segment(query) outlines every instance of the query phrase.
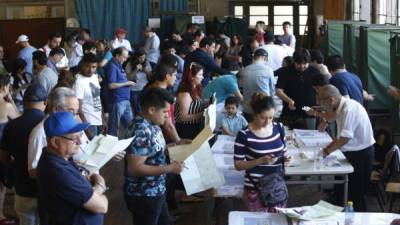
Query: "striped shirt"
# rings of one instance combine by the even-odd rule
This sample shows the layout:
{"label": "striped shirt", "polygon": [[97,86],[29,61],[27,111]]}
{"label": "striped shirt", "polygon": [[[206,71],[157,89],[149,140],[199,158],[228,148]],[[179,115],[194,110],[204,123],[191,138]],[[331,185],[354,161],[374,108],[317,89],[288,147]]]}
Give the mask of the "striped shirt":
{"label": "striped shirt", "polygon": [[273,123],[273,131],[270,136],[261,138],[255,135],[249,128],[239,131],[235,141],[234,150],[234,160],[244,161],[248,161],[252,160],[268,155],[276,157],[280,157],[275,164],[271,165],[263,164],[255,167],[246,171],[245,180],[245,189],[254,189],[254,186],[250,180],[248,176],[250,175],[254,182],[258,182],[258,179],[266,175],[274,173],[280,171],[282,163],[284,150],[286,152],[286,146],[283,140],[284,135],[285,137],[284,130],[281,124]]}
{"label": "striped shirt", "polygon": [[[190,115],[199,113],[204,111],[203,105],[201,99],[196,99],[192,101],[189,107],[189,109],[188,114]],[[175,106],[175,119],[176,123],[189,124],[196,124],[200,122],[202,120],[197,119],[197,120],[186,121],[184,123],[181,119],[181,115],[180,108],[178,103],[176,103]]]}

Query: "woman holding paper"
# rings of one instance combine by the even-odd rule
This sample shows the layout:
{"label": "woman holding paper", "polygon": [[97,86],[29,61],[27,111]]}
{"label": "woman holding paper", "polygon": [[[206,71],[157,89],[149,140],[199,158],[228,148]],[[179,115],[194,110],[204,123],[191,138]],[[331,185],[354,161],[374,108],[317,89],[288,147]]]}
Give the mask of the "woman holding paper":
{"label": "woman holding paper", "polygon": [[[275,212],[274,207],[286,207],[287,198],[275,205],[265,204],[260,195],[260,190],[262,187],[258,184],[262,177],[273,174],[283,173],[283,161],[287,161],[291,158],[284,155],[286,148],[284,137],[285,136],[282,124],[273,122],[273,117],[275,112],[275,108],[273,98],[262,94],[254,94],[252,98],[251,105],[254,115],[254,120],[249,124],[247,128],[238,132],[236,139],[234,149],[234,163],[236,170],[246,170],[245,181],[245,190],[243,196],[243,200],[248,211],[254,211]],[[285,189],[286,190],[285,184],[283,183]]]}
{"label": "woman holding paper", "polygon": [[175,125],[178,133],[181,138],[194,139],[201,131],[204,127],[204,118],[203,120],[204,105],[202,101],[202,87],[201,83],[203,79],[203,67],[196,63],[191,63],[184,72],[183,79],[180,84],[177,93],[177,102],[175,106],[175,117],[176,123]]}

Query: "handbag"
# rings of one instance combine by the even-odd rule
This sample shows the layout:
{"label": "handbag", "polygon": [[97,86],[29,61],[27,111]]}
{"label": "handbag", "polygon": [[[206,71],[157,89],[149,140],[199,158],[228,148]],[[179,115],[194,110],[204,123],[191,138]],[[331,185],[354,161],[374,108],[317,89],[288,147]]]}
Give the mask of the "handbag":
{"label": "handbag", "polygon": [[[270,174],[264,176],[259,179],[258,184],[251,178],[250,174],[246,172],[247,175],[250,181],[253,185],[259,194],[262,204],[267,207],[271,207],[275,206],[284,202],[288,199],[288,192],[286,184],[284,178],[284,160],[282,155],[280,171]],[[282,126],[279,124],[278,126],[280,133],[282,141],[284,142],[284,132]]]}

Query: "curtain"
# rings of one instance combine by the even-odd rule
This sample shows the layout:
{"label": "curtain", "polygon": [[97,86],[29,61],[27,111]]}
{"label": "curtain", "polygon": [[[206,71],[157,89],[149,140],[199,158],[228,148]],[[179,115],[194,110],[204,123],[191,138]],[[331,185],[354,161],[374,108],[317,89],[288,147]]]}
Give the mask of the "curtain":
{"label": "curtain", "polygon": [[132,43],[137,43],[143,40],[142,30],[147,24],[148,19],[151,14],[151,0],[120,0],[116,1],[112,0],[75,0],[76,13],[82,28],[86,28],[91,29],[92,37],[96,39],[106,39],[110,40],[114,38],[114,34],[115,30],[121,27],[128,31],[127,39]]}
{"label": "curtain", "polygon": [[169,38],[170,34],[176,29],[175,19],[175,15],[168,15],[168,13],[173,14],[179,15],[180,14],[186,14],[187,12],[187,0],[160,0],[159,3],[159,9],[161,16],[160,15],[161,21],[161,25],[160,32],[159,34],[161,39]]}

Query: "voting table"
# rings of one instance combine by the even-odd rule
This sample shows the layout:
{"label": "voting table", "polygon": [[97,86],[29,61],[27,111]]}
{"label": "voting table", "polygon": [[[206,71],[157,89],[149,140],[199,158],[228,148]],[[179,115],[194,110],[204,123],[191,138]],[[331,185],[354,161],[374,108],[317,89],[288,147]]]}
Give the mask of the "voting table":
{"label": "voting table", "polygon": [[[315,161],[312,157],[318,147],[310,148],[297,146],[291,141],[287,141],[287,154],[292,156],[292,161],[285,165],[285,176],[304,176],[309,177],[316,176],[320,179],[303,179],[298,180],[290,179],[286,180],[287,185],[296,184],[344,184],[344,191],[343,202],[346,203],[348,195],[348,175],[353,172],[353,168],[347,160],[342,152],[338,150],[331,154],[329,157],[333,159],[336,163],[332,163],[327,165],[322,164],[316,166]],[[243,192],[244,180],[244,171],[235,171],[234,166],[233,153],[234,137],[230,137],[225,135],[219,135],[216,142],[212,147],[213,154],[217,167],[224,176],[225,180],[225,184],[216,190],[215,197],[220,198],[235,197],[240,198]],[[336,179],[332,179],[334,175]],[[325,179],[321,179],[323,177],[327,177]]]}
{"label": "voting table", "polygon": [[[233,211],[229,213],[229,225],[289,225],[302,224],[295,221],[290,220],[283,214],[264,213],[254,212],[237,211]],[[384,213],[354,213],[353,218],[352,224],[356,225],[389,225],[392,221],[396,219],[400,219],[400,214]],[[345,213],[339,213],[339,217],[342,219],[337,221],[333,224],[337,225],[345,225],[344,221]],[[309,223],[302,223],[307,224],[329,225],[333,223],[327,222],[320,222],[306,221]]]}

